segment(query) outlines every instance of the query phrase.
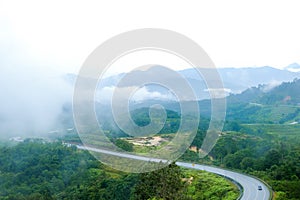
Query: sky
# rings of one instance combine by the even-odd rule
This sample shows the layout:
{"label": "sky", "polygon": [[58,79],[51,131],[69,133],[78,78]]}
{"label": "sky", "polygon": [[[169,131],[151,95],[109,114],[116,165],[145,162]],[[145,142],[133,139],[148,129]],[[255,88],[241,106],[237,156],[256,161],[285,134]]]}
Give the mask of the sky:
{"label": "sky", "polygon": [[[284,1],[264,1],[258,0],[244,1],[234,0],[218,1],[213,0],[209,1],[191,0],[187,1],[169,0],[153,0],[149,1],[133,0],[88,1],[66,0],[62,1],[54,0],[50,1],[30,0],[23,1],[9,0],[0,0],[0,125],[0,136],[9,133],[17,135],[31,131],[39,132],[48,130],[61,112],[62,104],[71,101],[73,89],[60,77],[66,73],[78,73],[85,60],[93,50],[105,41],[118,34],[135,29],[146,28],[157,28],[168,29],[183,34],[196,42],[206,51],[217,67],[251,67],[270,66],[278,68],[283,68],[294,62],[300,63],[300,45],[299,10],[298,1],[294,0]],[[109,73],[124,72],[131,67],[152,64],[164,65],[176,69],[185,68],[187,64],[173,55],[167,55],[163,52],[144,51],[122,57],[113,64]]]}
{"label": "sky", "polygon": [[[183,34],[195,41],[207,52],[217,67],[247,67],[272,66],[278,68],[282,68],[294,62],[300,63],[300,49],[299,6],[297,1],[260,1],[256,0],[246,1],[202,1],[194,0],[186,1],[166,0],[162,1],[158,0],[146,1],[135,0],[119,1],[35,1],[31,0],[23,1],[4,1],[0,0],[0,56],[17,60],[32,66],[36,66],[33,70],[50,73],[63,72],[77,73],[85,59],[98,45],[117,34],[139,28],[160,28],[172,30]],[[6,64],[10,66],[13,62],[9,59]],[[146,57],[137,56],[141,60]],[[15,64],[15,68],[20,66]]]}

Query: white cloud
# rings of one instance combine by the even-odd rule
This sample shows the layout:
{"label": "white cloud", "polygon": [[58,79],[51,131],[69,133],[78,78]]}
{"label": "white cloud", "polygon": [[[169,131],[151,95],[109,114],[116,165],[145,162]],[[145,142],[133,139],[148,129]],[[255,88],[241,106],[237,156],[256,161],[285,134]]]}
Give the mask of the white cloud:
{"label": "white cloud", "polygon": [[262,90],[265,92],[267,92],[271,90],[275,87],[279,86],[279,85],[283,82],[274,80],[269,83],[265,85],[264,86]]}
{"label": "white cloud", "polygon": [[211,89],[206,89],[203,91],[208,92],[209,92],[210,96],[210,98],[224,98],[230,94],[232,92],[231,89],[225,88],[213,88],[215,89],[209,88]]}
{"label": "white cloud", "polygon": [[[166,100],[175,100],[175,98],[173,94],[169,92],[167,93],[162,94],[162,93],[156,91],[152,92],[148,91],[146,87],[137,88],[131,87],[121,87],[119,88],[118,89],[118,93],[119,91],[121,95],[124,94],[123,96],[125,97],[130,91],[135,90],[134,94],[131,95],[130,101],[142,101],[151,99]],[[113,86],[111,87],[106,87],[99,89],[101,90],[96,91],[96,101],[104,103],[108,103],[111,102],[113,94],[115,91],[115,87]]]}
{"label": "white cloud", "polygon": [[46,73],[37,66],[29,66],[25,64],[22,64],[22,60],[18,60],[15,56],[16,62],[9,61],[9,65],[5,62],[0,61],[0,72],[1,76],[0,81],[0,95],[1,99],[0,108],[0,136],[11,134],[24,135],[44,134],[51,129],[54,125],[58,126],[57,121],[56,122],[58,116],[62,111],[63,103],[70,102],[72,95],[72,88],[58,75],[54,75],[54,73]]}
{"label": "white cloud", "polygon": [[175,100],[174,95],[173,95],[170,93],[162,94],[159,92],[149,92],[146,87],[141,87],[132,97],[132,99],[135,101],[141,101],[149,99],[153,99],[166,100]]}

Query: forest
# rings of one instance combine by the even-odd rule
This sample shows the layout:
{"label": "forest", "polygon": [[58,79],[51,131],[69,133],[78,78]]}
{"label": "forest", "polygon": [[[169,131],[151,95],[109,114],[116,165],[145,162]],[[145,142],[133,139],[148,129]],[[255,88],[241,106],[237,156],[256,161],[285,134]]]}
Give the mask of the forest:
{"label": "forest", "polygon": [[[294,81],[283,83],[269,91],[264,91],[264,85],[260,85],[249,89],[238,95],[232,95],[227,98],[227,115],[222,134],[214,148],[206,158],[199,160],[195,152],[188,151],[180,158],[183,160],[197,162],[224,167],[246,173],[260,178],[268,183],[274,191],[274,195],[275,199],[300,199],[300,119],[300,110],[299,106],[300,98],[299,94],[300,80],[296,79]],[[206,134],[208,120],[202,120],[197,134],[192,144],[199,149]]]}
{"label": "forest", "polygon": [[[238,127],[239,131],[226,131],[218,141],[216,145],[207,158],[201,160],[197,159],[197,154],[194,152],[189,152],[180,158],[186,160],[224,167],[256,176],[267,182],[275,192],[276,199],[293,199],[295,200],[300,198],[300,152],[299,143],[300,139],[299,130],[299,125],[293,126],[283,127],[283,125],[240,125],[235,122],[232,126],[232,130]],[[196,139],[200,141],[205,133],[203,132],[198,134],[200,136]]]}
{"label": "forest", "polygon": [[[28,139],[18,144],[1,144],[0,151],[0,200],[33,200],[76,199],[88,200],[108,199],[125,200],[129,199],[133,200],[146,199],[222,199],[236,199],[239,194],[238,188],[229,181],[216,175],[205,172],[183,169],[173,163],[169,166],[153,172],[138,174],[132,174],[118,171],[110,168],[102,164],[92,156],[87,151],[79,150],[74,146],[69,146],[65,145],[60,142],[49,142],[39,139]],[[214,188],[209,186],[214,184]]]}

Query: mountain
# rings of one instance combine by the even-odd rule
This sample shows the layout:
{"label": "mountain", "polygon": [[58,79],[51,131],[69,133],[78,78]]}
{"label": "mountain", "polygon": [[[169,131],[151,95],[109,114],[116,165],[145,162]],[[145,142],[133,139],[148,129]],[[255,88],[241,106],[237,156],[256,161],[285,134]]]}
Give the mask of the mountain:
{"label": "mountain", "polygon": [[295,78],[293,81],[289,82],[284,82],[277,86],[267,90],[265,89],[268,88],[268,85],[261,85],[261,84],[256,87],[252,87],[246,90],[239,94],[233,94],[231,95],[227,98],[228,102],[232,103],[236,102],[245,103],[254,103],[268,105],[293,105],[295,106],[300,105],[300,92],[299,94],[300,86],[300,79]]}
{"label": "mountain", "polygon": [[229,120],[238,121],[242,123],[300,123],[300,79],[295,79],[290,82],[285,82],[269,90],[265,90],[266,85],[259,85],[259,86],[250,88],[239,94],[234,94],[230,95],[227,99],[227,115],[226,119]]}
{"label": "mountain", "polygon": [[[260,84],[265,85],[265,90],[268,90],[284,82],[291,81],[296,78],[300,78],[300,66],[296,63],[294,63],[282,70],[267,66],[255,68],[219,68],[218,71],[223,83],[226,95],[233,94],[237,94],[243,91],[256,86]],[[139,82],[143,81],[144,78],[149,79],[149,76],[159,80],[168,80],[169,83],[177,83],[177,78],[162,66],[157,65],[151,67],[144,71],[140,70],[132,71],[134,72],[128,74],[122,73],[113,76],[105,77],[98,86],[100,91],[108,88],[112,92],[122,78],[126,77],[126,83],[117,87],[124,87],[136,86],[140,87]],[[197,100],[208,99],[210,98],[206,83],[207,79],[214,79],[214,77],[206,77],[206,79],[202,78],[200,74],[193,68],[182,70],[177,72],[184,77],[194,90]],[[148,93],[139,95],[139,101],[144,94],[145,99],[153,99],[153,96],[157,99],[171,97],[167,90],[164,86],[159,86],[155,84],[149,84],[142,87]],[[64,78],[66,81],[73,85],[76,79],[76,75],[72,74],[67,74]],[[212,69],[202,69],[206,75]],[[103,96],[108,96],[108,94],[104,93],[99,93]],[[175,86],[182,89],[179,83]],[[157,95],[151,95],[151,94],[155,93]],[[169,100],[174,100],[174,97]]]}
{"label": "mountain", "polygon": [[[262,67],[254,68],[219,68],[218,71],[223,81],[224,87],[229,89],[233,94],[239,93],[247,89],[260,84],[269,84],[280,83],[286,81],[290,81],[295,78],[300,77],[300,73],[291,71],[278,69],[267,66]],[[187,69],[179,72],[183,75],[188,78],[192,78],[196,79],[196,73],[194,69]]]}
{"label": "mountain", "polygon": [[[235,121],[242,123],[300,123],[300,79],[295,78],[293,81],[285,82],[279,84],[259,84],[256,86],[251,87],[238,94],[230,94],[227,98],[227,103],[226,120]],[[181,112],[180,103],[187,105],[191,104],[191,101],[178,102],[173,100],[159,99],[155,99],[145,99],[142,101],[131,101],[129,105],[130,110],[133,111],[150,107],[152,105],[158,104],[163,106],[167,110],[176,112],[180,114]],[[101,122],[105,122],[104,127],[113,125],[111,107],[101,102],[95,102],[96,113]],[[72,127],[72,111],[71,104],[66,104],[59,120],[68,127]],[[208,99],[198,101],[201,117],[210,118],[211,108],[211,101]],[[271,68],[263,68],[261,69],[255,69],[262,72],[262,70],[269,71],[273,71],[273,74],[279,70]],[[130,79],[134,79],[134,77],[143,74],[136,71]],[[185,69],[185,76],[189,76],[190,71]],[[254,74],[253,69],[243,69],[238,72],[250,70]],[[196,77],[190,76],[189,80],[195,80]],[[287,74],[297,75],[297,73],[287,72]],[[124,109],[127,109],[126,105],[124,105]],[[160,70],[159,68],[151,70]],[[129,84],[135,84],[134,81]],[[193,110],[188,111],[193,113]]]}
{"label": "mountain", "polygon": [[[258,86],[249,88],[238,94],[231,94],[226,98],[227,102],[226,120],[235,121],[242,123],[265,123],[269,124],[280,123],[300,123],[300,79],[294,79],[293,81],[285,82],[271,88],[267,85],[259,84]],[[178,102],[153,100],[148,100],[141,103],[137,103],[132,106],[132,110],[139,108],[148,107],[155,104],[160,104],[165,108],[180,113],[180,106]],[[203,100],[198,101],[201,117],[210,118],[211,110],[211,104],[210,100]],[[188,104],[191,102],[185,101],[180,103]]]}

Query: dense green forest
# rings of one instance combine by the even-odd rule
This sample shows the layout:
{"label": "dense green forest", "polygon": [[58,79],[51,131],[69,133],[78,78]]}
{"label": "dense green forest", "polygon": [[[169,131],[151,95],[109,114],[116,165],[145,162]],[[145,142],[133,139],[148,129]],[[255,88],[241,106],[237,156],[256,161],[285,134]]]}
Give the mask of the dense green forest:
{"label": "dense green forest", "polygon": [[[198,153],[188,149],[180,159],[189,162],[200,163],[219,166],[239,171],[259,177],[268,183],[275,192],[276,199],[300,199],[300,150],[299,146],[300,140],[300,125],[296,124],[244,124],[237,121],[226,121],[223,132],[215,146],[208,156],[203,159],[199,159]],[[209,120],[202,118],[197,134],[190,146],[195,146],[199,149],[206,134]],[[124,150],[131,151],[135,149],[132,144],[120,139],[116,139],[115,144]]]}
{"label": "dense green forest", "polygon": [[[239,170],[258,177],[264,180],[272,186],[278,196],[277,199],[300,199],[300,155],[299,140],[300,142],[299,126],[282,127],[282,125],[240,125],[240,132],[231,131],[227,131],[220,139],[210,154],[210,159],[207,158],[199,162],[211,164],[233,169]],[[292,132],[284,133],[288,130]],[[277,132],[273,131],[277,128]]]}
{"label": "dense green forest", "polygon": [[185,199],[236,199],[239,194],[238,189],[229,181],[216,175],[204,172],[193,170],[185,170],[173,164],[159,170],[153,172],[140,174],[130,174],[114,170],[105,166],[98,161],[86,151],[79,150],[74,146],[64,145],[60,142],[46,142],[40,139],[28,139],[16,145],[1,145],[0,150],[0,199],[7,200],[24,200],[30,199],[34,200],[47,199],[108,199],[125,200],[129,199],[133,200],[138,199],[176,199],[180,200]]}
{"label": "dense green forest", "polygon": [[28,140],[13,147],[1,147],[0,154],[0,199],[129,199],[131,191],[131,187],[136,183],[137,176],[114,171],[106,168],[88,153],[84,151],[79,151],[74,147],[69,147],[65,146],[60,143],[46,143],[42,141],[32,141]]}
{"label": "dense green forest", "polygon": [[[225,131],[213,149],[209,154],[209,156],[203,159],[199,159],[198,154],[188,150],[181,158],[181,160],[219,166],[232,169],[259,177],[268,183],[275,192],[276,199],[290,200],[291,199],[300,199],[300,154],[299,141],[300,143],[299,125],[288,125],[284,126],[279,124],[277,125],[245,125],[234,123],[234,130],[238,127],[239,131]],[[200,148],[205,132],[199,131],[194,141],[199,141],[199,143],[193,141],[193,144]]]}

